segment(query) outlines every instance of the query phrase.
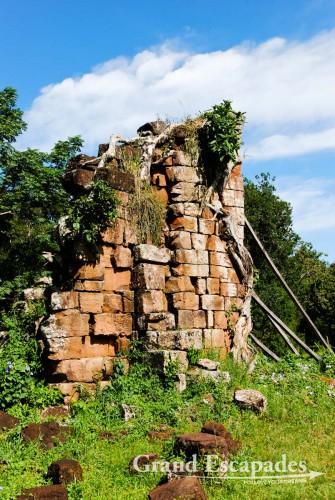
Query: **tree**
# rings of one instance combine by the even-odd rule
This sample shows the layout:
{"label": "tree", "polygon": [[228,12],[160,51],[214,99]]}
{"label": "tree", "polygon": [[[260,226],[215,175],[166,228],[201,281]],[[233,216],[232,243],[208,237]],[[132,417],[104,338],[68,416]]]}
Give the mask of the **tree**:
{"label": "tree", "polygon": [[[294,232],[292,225],[292,206],[277,196],[274,184],[275,179],[268,174],[263,173],[256,177],[256,182],[245,179],[245,207],[246,215],[272,259],[312,319],[324,335],[334,341],[335,325],[334,327],[335,278],[334,265],[329,267],[323,259],[323,255],[315,251],[310,243],[303,242],[301,238]],[[312,346],[318,339],[306,324],[302,316],[278,281],[252,237],[246,229],[246,243],[253,258],[256,271],[256,279],[255,288],[261,298],[289,327],[300,334]],[[261,338],[277,352],[282,353],[287,352],[287,348],[282,339],[259,308],[254,305],[252,311],[255,335]]]}
{"label": "tree", "polygon": [[26,125],[22,119],[23,112],[16,107],[17,94],[14,88],[6,87],[0,94],[0,233],[1,237],[0,248],[0,301],[8,306],[11,302],[19,296],[23,288],[33,284],[34,280],[45,273],[44,262],[42,255],[43,250],[53,252],[57,249],[57,243],[54,231],[55,224],[59,217],[67,210],[70,199],[62,186],[61,179],[66,165],[70,158],[79,152],[82,146],[82,140],[78,136],[70,138],[66,141],[58,141],[50,153],[44,153],[36,149],[29,148],[25,151],[18,151],[12,146],[18,136],[26,129]]}

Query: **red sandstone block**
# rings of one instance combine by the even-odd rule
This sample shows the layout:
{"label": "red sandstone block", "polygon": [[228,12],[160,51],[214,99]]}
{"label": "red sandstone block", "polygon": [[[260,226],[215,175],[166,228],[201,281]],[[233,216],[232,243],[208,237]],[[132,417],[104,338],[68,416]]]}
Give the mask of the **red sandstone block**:
{"label": "red sandstone block", "polygon": [[172,159],[173,165],[178,165],[191,167],[192,165],[192,159],[191,155],[183,151],[179,150],[174,150],[172,155]]}
{"label": "red sandstone block", "polygon": [[102,238],[103,242],[108,243],[117,244],[115,245],[120,245],[123,243],[125,227],[125,221],[122,219],[117,219],[113,225],[113,226],[107,229],[106,232],[102,234]]}
{"label": "red sandstone block", "polygon": [[123,311],[126,312],[130,313],[134,312],[134,292],[129,290],[127,290],[120,292],[120,293],[122,297]]}
{"label": "red sandstone block", "polygon": [[113,374],[113,363],[115,358],[98,357],[90,358],[64,360],[61,361],[56,365],[51,377],[64,377],[67,382],[91,382],[98,381],[101,377],[104,378]]}
{"label": "red sandstone block", "polygon": [[203,332],[203,337],[204,347],[209,349],[212,348],[223,348],[227,349],[227,343],[229,338],[228,336],[228,332],[223,329],[205,329]]}
{"label": "red sandstone block", "polygon": [[180,276],[178,277],[171,277],[166,281],[165,292],[166,293],[187,292],[195,292],[194,287],[191,282],[190,277],[186,276]]}
{"label": "red sandstone block", "polygon": [[228,269],[227,267],[211,265],[210,268],[210,277],[216,278],[220,278],[220,280],[226,280],[228,275]]}
{"label": "red sandstone block", "polygon": [[218,295],[205,295],[201,297],[201,303],[202,309],[207,310],[224,310],[224,298]]}
{"label": "red sandstone block", "polygon": [[195,292],[199,295],[205,295],[207,292],[207,283],[205,278],[199,278],[196,280],[195,287]]}
{"label": "red sandstone block", "polygon": [[182,166],[175,166],[171,167],[166,167],[166,175],[169,182],[174,183],[183,182],[196,184],[200,180],[195,168],[193,168]]}
{"label": "red sandstone block", "polygon": [[242,176],[242,165],[241,163],[237,163],[232,170],[231,175],[231,176],[235,177],[236,176]]}
{"label": "red sandstone block", "polygon": [[227,329],[227,317],[225,311],[215,311],[214,314],[214,328],[218,328]]}
{"label": "red sandstone block", "polygon": [[157,197],[161,202],[163,205],[167,204],[169,200],[169,196],[167,190],[164,188],[155,188],[155,192]]}
{"label": "red sandstone block", "polygon": [[208,237],[206,249],[211,251],[220,252],[226,252],[226,242],[220,238],[221,237],[214,235],[212,235]]}
{"label": "red sandstone block", "polygon": [[131,270],[122,270],[110,268],[106,268],[105,270],[104,289],[110,292],[114,291],[119,290],[129,289],[131,278]]}
{"label": "red sandstone block", "polygon": [[131,314],[116,313],[102,313],[94,316],[95,321],[94,330],[94,335],[119,335],[130,336],[132,333],[132,318]]}
{"label": "red sandstone block", "polygon": [[201,217],[205,219],[213,219],[214,214],[212,210],[208,207],[206,207],[202,210],[201,214]]}
{"label": "red sandstone block", "polygon": [[200,265],[205,264],[203,265],[208,265],[208,253],[207,251],[197,250],[191,250],[179,249],[175,251],[175,259],[174,257],[175,262],[179,263],[192,264]]}
{"label": "red sandstone block", "polygon": [[234,268],[230,268],[232,269],[228,269],[228,281],[232,283],[239,284],[240,284],[240,280]]}
{"label": "red sandstone block", "polygon": [[75,359],[94,357],[103,357],[114,356],[116,355],[115,346],[115,340],[109,337],[95,337],[87,336],[85,337],[72,337],[61,339],[63,341],[61,345],[51,341],[48,342],[49,354],[48,359],[52,360]]}
{"label": "red sandstone block", "polygon": [[207,290],[208,294],[214,295],[220,293],[220,282],[219,278],[208,278],[207,281]]}
{"label": "red sandstone block", "polygon": [[115,190],[115,192],[119,201],[120,205],[127,206],[129,202],[129,193],[123,191],[117,190]]}
{"label": "red sandstone block", "polygon": [[165,295],[163,291],[159,290],[144,290],[137,293],[136,297],[137,299],[136,303],[137,307],[137,312],[146,314],[167,311],[167,303]]}
{"label": "red sandstone block", "polygon": [[182,329],[202,328],[206,328],[206,315],[205,311],[201,311],[197,310],[196,311],[188,310],[177,310],[177,328]]}
{"label": "red sandstone block", "polygon": [[211,266],[217,266],[230,267],[232,266],[231,261],[228,254],[225,252],[209,252],[209,257]]}
{"label": "red sandstone block", "polygon": [[152,173],[151,181],[153,185],[160,187],[166,187],[167,184],[166,177],[164,174],[158,171],[154,171],[153,175]]}
{"label": "red sandstone block", "polygon": [[76,291],[101,292],[103,289],[103,281],[99,281],[81,280],[76,280],[74,283],[74,290]]}
{"label": "red sandstone block", "polygon": [[131,342],[130,339],[120,336],[115,340],[116,346],[116,354],[119,354],[125,351],[129,350]]}
{"label": "red sandstone block", "polygon": [[237,296],[240,298],[245,298],[247,291],[246,287],[244,285],[240,284],[238,284],[237,287]]}
{"label": "red sandstone block", "polygon": [[207,219],[199,219],[199,233],[210,235],[214,234],[215,230],[215,221],[214,221]]}
{"label": "red sandstone block", "polygon": [[189,232],[185,231],[176,231],[172,233],[171,234],[169,240],[169,246],[173,249],[191,249],[191,235]]}
{"label": "red sandstone block", "polygon": [[169,225],[171,230],[175,230],[179,229],[187,231],[196,233],[198,230],[197,217],[183,216],[182,217],[178,217],[173,220]]}
{"label": "red sandstone block", "polygon": [[125,224],[124,235],[124,243],[127,245],[133,245],[137,244],[138,241],[136,229],[132,223],[130,222]]}
{"label": "red sandstone block", "polygon": [[206,250],[208,235],[199,234],[197,233],[193,233],[195,234],[191,234],[192,246],[195,250],[203,251]]}
{"label": "red sandstone block", "polygon": [[102,311],[103,299],[103,294],[101,293],[89,292],[82,292],[79,296],[80,310],[81,312],[86,313],[101,313]]}
{"label": "red sandstone block", "polygon": [[137,289],[156,290],[164,290],[165,286],[165,266],[163,265],[145,263],[141,263],[136,266],[133,270],[133,274],[132,279],[133,288]]}
{"label": "red sandstone block", "polygon": [[122,296],[118,294],[110,294],[106,293],[104,294],[103,295],[103,299],[102,312],[112,312],[114,313],[123,311],[123,309]]}
{"label": "red sandstone block", "polygon": [[214,312],[209,310],[204,312],[206,312],[206,322],[207,328],[213,328],[214,326]]}
{"label": "red sandstone block", "polygon": [[199,308],[199,296],[194,293],[190,292],[180,292],[172,295],[173,305],[176,309],[191,310],[198,310]]}
{"label": "red sandstone block", "polygon": [[104,276],[104,266],[99,263],[95,265],[91,264],[85,264],[79,268],[74,277],[75,279],[84,280],[103,280]]}
{"label": "red sandstone block", "polygon": [[63,311],[52,314],[45,320],[41,324],[41,329],[42,335],[46,338],[62,338],[72,336],[84,336],[89,335],[89,321],[90,317],[89,314],[82,314],[80,311],[73,309]]}
{"label": "red sandstone block", "polygon": [[184,215],[188,216],[197,217],[199,213],[199,209],[200,205],[199,203],[189,202],[185,202],[184,204],[183,202],[184,210]]}
{"label": "red sandstone block", "polygon": [[174,276],[207,277],[209,273],[209,266],[207,265],[184,264],[183,264],[180,264],[171,269]]}
{"label": "red sandstone block", "polygon": [[128,268],[132,266],[133,262],[131,251],[129,248],[121,246],[117,246],[115,250],[113,252],[111,258],[113,266],[117,267],[118,268]]}
{"label": "red sandstone block", "polygon": [[162,165],[167,166],[172,166],[173,162],[172,155],[168,156],[164,159],[164,160],[162,164]]}

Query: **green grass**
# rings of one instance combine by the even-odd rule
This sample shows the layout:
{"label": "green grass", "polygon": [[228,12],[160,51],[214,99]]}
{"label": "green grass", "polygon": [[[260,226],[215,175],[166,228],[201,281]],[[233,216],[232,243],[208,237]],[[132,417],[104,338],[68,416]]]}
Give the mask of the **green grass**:
{"label": "green grass", "polygon": [[[235,438],[242,440],[243,447],[235,459],[239,461],[279,461],[284,453],[289,461],[307,461],[307,470],[315,470],[326,474],[311,481],[297,484],[246,484],[241,481],[204,482],[204,487],[210,500],[233,499],[335,499],[334,389],[330,389],[326,382],[320,380],[319,367],[313,362],[291,358],[277,365],[260,358],[253,375],[247,375],[246,370],[227,359],[223,367],[231,373],[232,380],[230,386],[192,383],[182,395],[166,389],[157,376],[147,374],[143,366],[134,366],[129,375],[117,377],[114,381],[111,389],[90,399],[80,401],[72,406],[70,423],[76,430],[64,444],[47,451],[41,451],[38,443],[24,444],[21,439],[19,429],[0,434],[0,484],[3,488],[0,494],[1,499],[14,499],[23,489],[46,484],[45,474],[50,463],[61,458],[78,459],[84,469],[83,482],[71,484],[68,488],[70,500],[119,500],[146,499],[149,491],[158,485],[164,474],[130,474],[128,467],[130,459],[138,454],[155,452],[165,460],[173,460],[173,438],[166,442],[147,440],[147,432],[164,423],[174,429],[176,435],[184,432],[199,431],[206,420],[215,420],[224,424]],[[263,415],[257,415],[251,412],[238,410],[232,401],[234,388],[254,388],[262,391],[268,399],[268,411]],[[19,416],[23,425],[39,419],[37,410],[24,405],[11,408],[10,413]],[[122,419],[121,402],[136,406],[136,418],[126,423]],[[117,441],[101,440],[98,434],[104,430],[109,430],[117,436]],[[201,401],[208,392],[213,395],[215,403],[213,407]]]}

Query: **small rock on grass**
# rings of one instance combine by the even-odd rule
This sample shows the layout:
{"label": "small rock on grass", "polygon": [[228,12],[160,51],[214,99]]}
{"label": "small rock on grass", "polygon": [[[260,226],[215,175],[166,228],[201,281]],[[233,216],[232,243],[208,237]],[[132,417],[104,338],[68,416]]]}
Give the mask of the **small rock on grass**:
{"label": "small rock on grass", "polygon": [[259,391],[252,389],[246,389],[244,390],[235,390],[234,397],[234,401],[239,408],[244,409],[251,410],[257,413],[262,413],[266,411],[267,405],[267,400],[265,396]]}
{"label": "small rock on grass", "polygon": [[209,421],[202,426],[201,433],[206,433],[222,437],[225,439],[227,444],[229,453],[235,454],[241,446],[243,442],[232,439],[233,438],[227,430],[224,425],[214,421]]}
{"label": "small rock on grass", "polygon": [[193,476],[179,479],[175,479],[167,483],[157,487],[150,491],[149,496],[149,500],[175,500],[179,499],[188,500],[207,500],[207,496],[204,491],[201,484],[197,478]]}
{"label": "small rock on grass", "polygon": [[3,430],[7,430],[14,429],[19,423],[19,419],[16,418],[3,411],[0,410],[0,431]]}
{"label": "small rock on grass", "polygon": [[83,471],[81,466],[79,462],[75,460],[63,459],[52,463],[48,468],[47,477],[51,478],[54,484],[63,484],[67,485],[75,481],[81,481],[83,476]]}
{"label": "small rock on grass", "polygon": [[67,488],[63,485],[53,485],[51,486],[42,486],[34,488],[27,489],[23,491],[20,496],[16,497],[16,500],[25,500],[29,499],[30,500],[68,500]]}

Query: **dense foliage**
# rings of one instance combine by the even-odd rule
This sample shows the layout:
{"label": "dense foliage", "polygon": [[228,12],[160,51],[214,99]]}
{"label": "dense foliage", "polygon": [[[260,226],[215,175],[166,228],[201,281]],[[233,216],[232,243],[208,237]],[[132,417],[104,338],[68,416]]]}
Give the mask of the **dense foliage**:
{"label": "dense foliage", "polygon": [[[277,196],[273,178],[268,174],[262,174],[253,181],[245,179],[245,214],[278,268],[313,320],[326,338],[335,344],[335,266],[327,264],[322,255],[314,250],[311,244],[302,241],[300,237],[294,232],[292,225],[292,206]],[[262,253],[246,229],[246,243],[250,250],[256,270],[256,291],[268,306],[287,324],[295,331],[306,338],[307,342],[312,345],[318,340],[315,335],[305,323],[300,313],[296,308],[268,265]],[[281,339],[262,312],[254,305],[253,310],[253,319],[255,334],[272,346],[279,353],[287,350]]]}

